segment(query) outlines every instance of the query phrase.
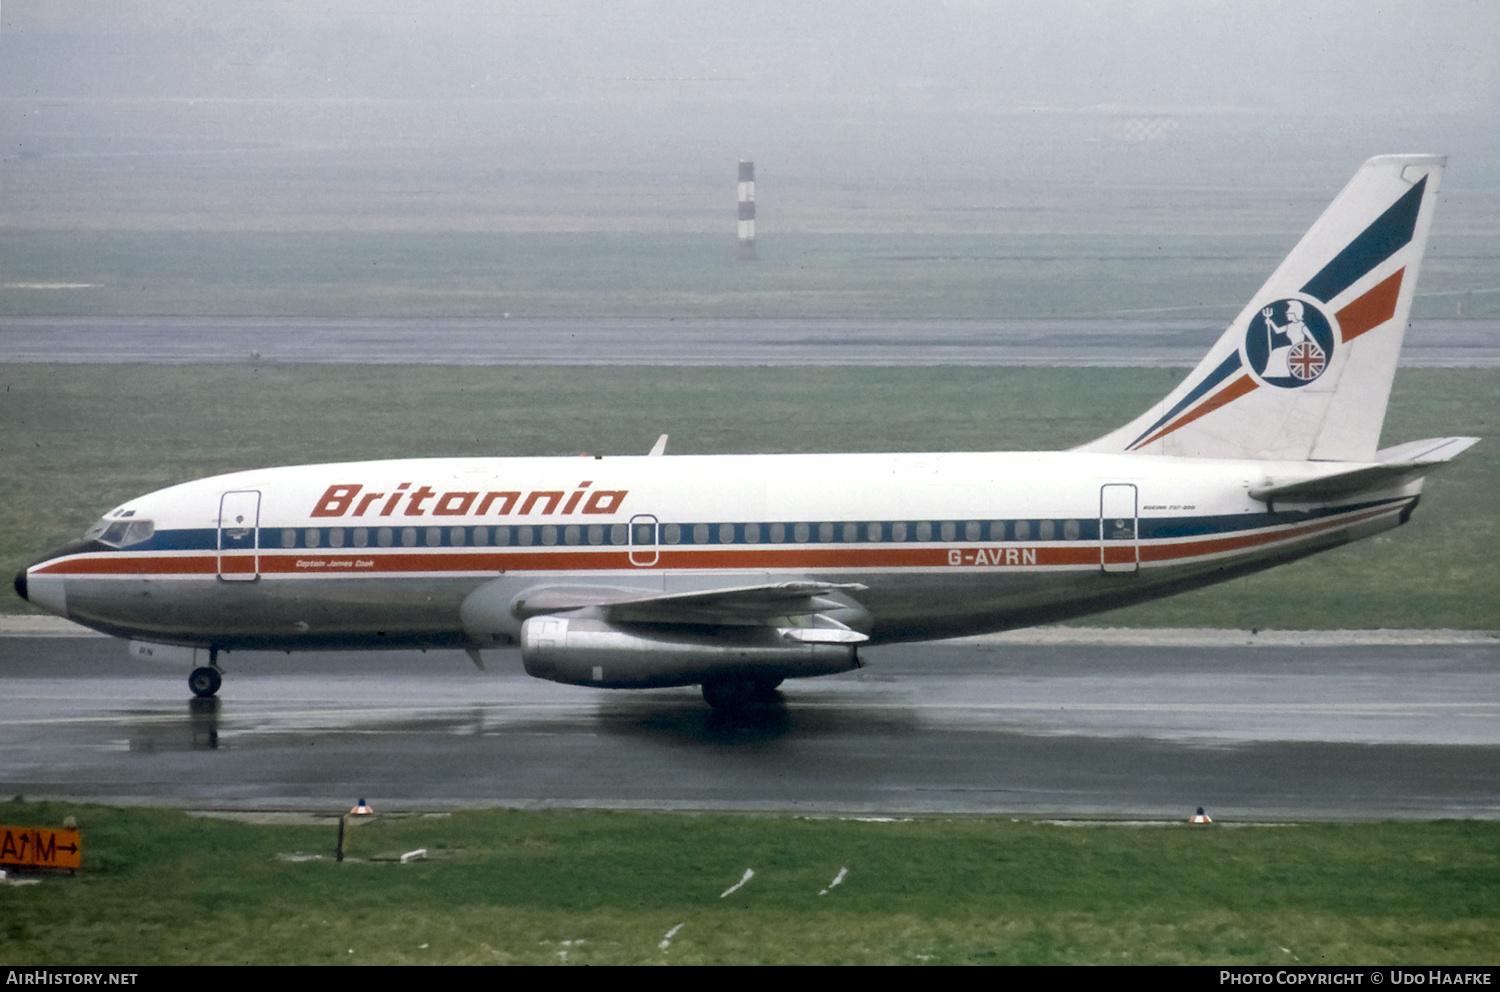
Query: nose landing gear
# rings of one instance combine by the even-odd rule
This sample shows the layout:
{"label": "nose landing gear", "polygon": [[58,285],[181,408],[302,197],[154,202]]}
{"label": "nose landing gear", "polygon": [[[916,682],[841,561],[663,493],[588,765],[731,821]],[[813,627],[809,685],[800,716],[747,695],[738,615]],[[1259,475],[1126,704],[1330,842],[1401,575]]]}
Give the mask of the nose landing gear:
{"label": "nose landing gear", "polygon": [[190,689],[196,697],[203,698],[213,697],[218,691],[222,683],[222,672],[217,662],[217,648],[210,648],[209,665],[194,669],[187,680]]}

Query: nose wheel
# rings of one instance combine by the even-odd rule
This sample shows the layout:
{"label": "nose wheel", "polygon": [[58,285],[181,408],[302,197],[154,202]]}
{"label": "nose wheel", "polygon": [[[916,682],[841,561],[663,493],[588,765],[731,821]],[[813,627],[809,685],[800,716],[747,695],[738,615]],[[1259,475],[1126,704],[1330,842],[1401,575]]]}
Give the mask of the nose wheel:
{"label": "nose wheel", "polygon": [[212,697],[216,694],[223,682],[220,673],[212,667],[201,667],[194,670],[189,677],[188,682],[189,687],[195,696],[202,698]]}
{"label": "nose wheel", "polygon": [[217,664],[217,648],[210,648],[209,665],[197,668],[191,673],[188,679],[189,688],[196,697],[201,698],[213,697],[218,691],[222,683],[222,673]]}

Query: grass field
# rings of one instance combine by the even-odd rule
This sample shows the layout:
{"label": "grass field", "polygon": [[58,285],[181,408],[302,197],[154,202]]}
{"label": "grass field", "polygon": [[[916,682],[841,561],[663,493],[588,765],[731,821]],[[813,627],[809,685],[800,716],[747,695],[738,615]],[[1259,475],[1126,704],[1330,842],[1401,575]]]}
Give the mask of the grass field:
{"label": "grass field", "polygon": [[[252,825],[170,812],[14,802],[0,804],[8,825],[56,826],[71,813],[83,834],[83,872],[20,888],[0,887],[0,961],[11,964],[775,964],[1488,964],[1500,957],[1500,824],[1477,822],[1212,826],[1069,825],[985,818],[877,822],[781,817],[556,811],[497,811],[382,819],[355,828],[345,863],[334,862],[335,825]],[[430,859],[401,866],[398,854],[421,847]],[[749,868],[754,877],[725,898]]]}
{"label": "grass field", "polygon": [[[948,368],[704,368],[285,366],[3,365],[0,377],[0,573],[8,577],[36,554],[77,536],[102,513],[125,499],[180,481],[232,470],[270,465],[428,455],[535,455],[577,453],[644,453],[659,433],[670,432],[672,452],[992,450],[1058,448],[1084,443],[1138,413],[1177,382],[1181,370]],[[1500,628],[1500,575],[1490,550],[1500,538],[1500,465],[1488,441],[1433,477],[1410,525],[1365,542],[1215,588],[1102,616],[1089,622],[1123,625],[1304,629],[1404,627]],[[1493,370],[1408,370],[1399,374],[1386,424],[1385,443],[1456,434],[1495,435],[1500,373]],[[12,612],[32,609],[9,594],[0,600]]]}

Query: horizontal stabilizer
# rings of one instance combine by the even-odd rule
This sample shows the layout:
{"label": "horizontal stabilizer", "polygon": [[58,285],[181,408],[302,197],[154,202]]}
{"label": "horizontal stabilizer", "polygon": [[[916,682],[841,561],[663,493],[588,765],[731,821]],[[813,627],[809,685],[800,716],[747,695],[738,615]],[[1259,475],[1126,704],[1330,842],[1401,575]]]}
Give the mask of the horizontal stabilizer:
{"label": "horizontal stabilizer", "polygon": [[1275,500],[1286,501],[1327,502],[1373,490],[1397,486],[1425,476],[1477,442],[1480,438],[1459,437],[1416,441],[1376,452],[1377,464],[1339,472],[1313,479],[1252,489],[1249,493],[1253,498],[1267,502]]}

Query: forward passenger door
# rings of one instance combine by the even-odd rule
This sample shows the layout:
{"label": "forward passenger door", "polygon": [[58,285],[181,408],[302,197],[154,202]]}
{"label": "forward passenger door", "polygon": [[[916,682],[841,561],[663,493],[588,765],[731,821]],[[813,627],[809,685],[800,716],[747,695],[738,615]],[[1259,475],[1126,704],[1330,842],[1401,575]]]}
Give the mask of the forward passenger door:
{"label": "forward passenger door", "polygon": [[225,581],[255,581],[258,577],[258,520],[260,491],[233,491],[222,494],[220,503],[217,540],[218,558],[218,577]]}

